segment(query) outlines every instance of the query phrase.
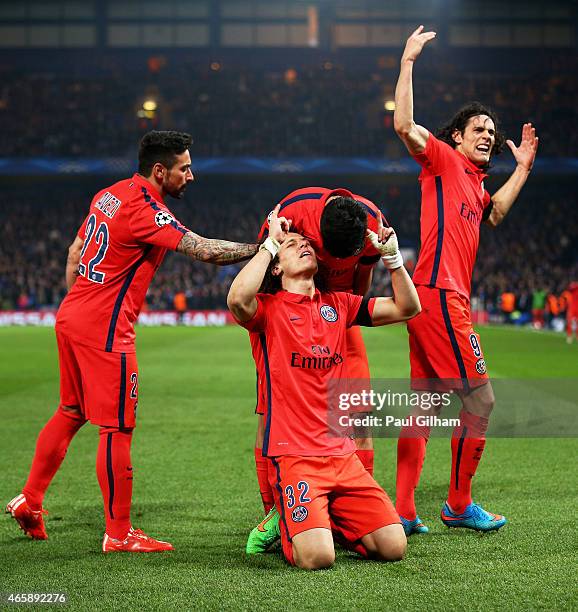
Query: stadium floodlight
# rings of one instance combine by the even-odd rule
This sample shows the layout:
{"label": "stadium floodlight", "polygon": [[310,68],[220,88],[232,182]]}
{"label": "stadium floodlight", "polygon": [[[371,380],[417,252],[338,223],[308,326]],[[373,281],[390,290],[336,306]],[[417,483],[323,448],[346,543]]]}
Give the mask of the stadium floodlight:
{"label": "stadium floodlight", "polygon": [[152,99],[148,99],[143,102],[142,108],[146,111],[151,111],[153,112],[157,110],[157,102]]}

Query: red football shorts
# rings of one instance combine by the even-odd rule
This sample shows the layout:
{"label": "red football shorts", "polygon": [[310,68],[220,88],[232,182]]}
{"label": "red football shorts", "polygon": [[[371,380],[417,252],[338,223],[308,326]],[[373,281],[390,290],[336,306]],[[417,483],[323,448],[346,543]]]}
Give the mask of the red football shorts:
{"label": "red football shorts", "polygon": [[[346,332],[347,351],[346,362],[345,376],[350,383],[345,387],[338,387],[343,392],[347,391],[351,393],[355,392],[359,392],[370,389],[370,373],[366,350],[360,326],[351,326]],[[267,400],[266,378],[262,372],[258,372],[256,389],[257,393],[257,401],[255,411],[256,414],[265,415]],[[356,411],[369,411],[367,408],[365,409]]]}
{"label": "red football shorts", "polygon": [[61,332],[56,332],[60,369],[60,402],[62,406],[79,406],[84,417],[95,425],[122,428],[133,428],[136,424],[135,420],[138,396],[138,367],[135,353],[127,353],[107,352],[79,344],[71,340]]}
{"label": "red football shorts", "polygon": [[[418,285],[417,290],[422,308],[421,313],[407,323],[409,338],[412,389],[448,388],[468,390],[486,383],[488,379],[487,371],[479,337],[472,327],[469,301],[458,292]],[[427,382],[436,379],[445,379],[437,384]]]}
{"label": "red football shorts", "polygon": [[274,492],[276,506],[281,518],[280,527],[282,540],[286,543],[299,533],[315,528],[333,529],[337,536],[350,543],[357,542],[364,536],[382,527],[401,522],[391,501],[385,492],[365,469],[355,453],[345,455],[322,457],[284,456],[272,458],[273,468],[269,470],[269,480]]}

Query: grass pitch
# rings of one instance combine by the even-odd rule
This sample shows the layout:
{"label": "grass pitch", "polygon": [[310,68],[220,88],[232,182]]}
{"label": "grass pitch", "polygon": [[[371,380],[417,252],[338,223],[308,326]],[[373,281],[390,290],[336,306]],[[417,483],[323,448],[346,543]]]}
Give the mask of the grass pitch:
{"label": "grass pitch", "polygon": [[[66,592],[73,609],[233,609],[238,610],[373,609],[576,609],[576,439],[490,439],[474,486],[475,498],[490,510],[506,514],[510,522],[500,533],[484,535],[445,528],[437,518],[448,486],[450,455],[448,439],[431,439],[417,497],[419,515],[430,527],[430,535],[411,537],[406,560],[393,565],[364,561],[340,551],[334,569],[309,574],[287,566],[278,553],[247,559],[243,551],[248,531],[262,515],[253,464],[254,418],[254,371],[246,333],[238,327],[214,329],[139,329],[138,336],[140,378],[139,423],[133,441],[133,463],[135,470],[133,524],[151,534],[172,541],[177,550],[161,555],[102,555],[103,511],[94,469],[98,430],[88,424],[77,436],[46,497],[48,542],[27,541],[8,515],[0,521],[0,592]],[[52,330],[35,328],[1,329],[0,416],[2,426],[0,498],[5,503],[21,490],[32,457],[36,435],[56,407],[58,399],[57,352]],[[504,328],[483,328],[482,340],[491,375],[502,377],[578,377],[578,346],[565,346],[563,336]],[[366,338],[374,377],[407,377],[407,338],[403,327],[367,331]],[[376,477],[391,495],[395,488],[395,440],[376,440]]]}

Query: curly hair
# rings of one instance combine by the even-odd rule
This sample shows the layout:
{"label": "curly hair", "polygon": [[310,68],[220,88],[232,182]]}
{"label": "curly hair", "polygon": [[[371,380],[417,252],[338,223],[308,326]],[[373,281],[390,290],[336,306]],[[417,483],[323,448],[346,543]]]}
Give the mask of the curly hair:
{"label": "curly hair", "polygon": [[138,158],[138,173],[145,177],[150,176],[153,167],[156,163],[160,163],[164,166],[169,169],[175,164],[177,155],[184,153],[191,145],[192,141],[192,137],[187,133],[174,131],[151,131],[144,135],[140,143]]}
{"label": "curly hair", "polygon": [[448,123],[438,129],[436,136],[441,140],[455,149],[457,145],[453,138],[453,134],[457,130],[463,135],[467,124],[470,118],[481,115],[486,115],[493,121],[495,128],[495,141],[491,152],[491,156],[499,155],[505,144],[506,137],[499,129],[499,124],[496,113],[479,102],[474,101],[462,106]]}

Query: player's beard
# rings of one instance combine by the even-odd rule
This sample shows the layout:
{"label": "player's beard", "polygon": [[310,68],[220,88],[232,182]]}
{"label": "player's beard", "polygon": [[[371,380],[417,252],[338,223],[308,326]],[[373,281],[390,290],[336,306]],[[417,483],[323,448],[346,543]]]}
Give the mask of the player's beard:
{"label": "player's beard", "polygon": [[186,182],[181,188],[176,188],[171,185],[167,182],[164,186],[164,190],[172,197],[176,199],[181,199],[188,185]]}

